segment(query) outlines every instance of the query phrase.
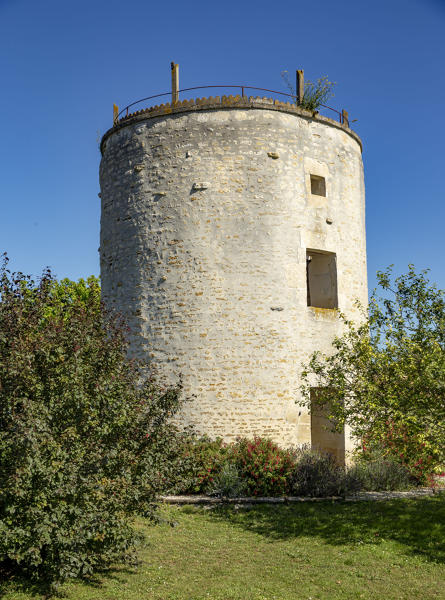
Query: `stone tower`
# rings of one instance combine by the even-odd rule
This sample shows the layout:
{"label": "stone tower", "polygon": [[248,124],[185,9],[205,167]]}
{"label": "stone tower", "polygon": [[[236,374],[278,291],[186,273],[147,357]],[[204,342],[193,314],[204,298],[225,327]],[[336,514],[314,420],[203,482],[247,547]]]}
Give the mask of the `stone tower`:
{"label": "stone tower", "polygon": [[325,432],[323,415],[312,414],[298,405],[301,366],[314,350],[329,351],[333,337],[341,332],[338,310],[355,317],[354,298],[367,303],[364,185],[360,138],[346,125],[290,104],[266,98],[224,96],[165,104],[131,114],[116,122],[102,139],[100,176],[102,209],[100,254],[103,300],[126,315],[132,332],[132,352],[172,384],[182,375],[185,395],[193,396],[179,417],[200,432],[231,439],[240,436],[266,435],[283,445],[309,442],[344,454],[345,438]]}

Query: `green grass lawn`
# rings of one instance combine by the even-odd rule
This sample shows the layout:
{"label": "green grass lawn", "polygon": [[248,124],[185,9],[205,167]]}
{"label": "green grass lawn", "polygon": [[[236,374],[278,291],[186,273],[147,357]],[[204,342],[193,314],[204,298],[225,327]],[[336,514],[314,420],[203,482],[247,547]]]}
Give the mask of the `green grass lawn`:
{"label": "green grass lawn", "polygon": [[[352,503],[305,503],[289,505],[264,505],[240,508],[230,506],[211,508],[164,506],[161,514],[166,521],[155,527],[142,520],[138,523],[146,535],[146,544],[140,555],[142,562],[137,569],[116,568],[87,583],[66,583],[62,590],[65,598],[72,600],[210,600],[367,599],[445,599],[445,496],[432,498]],[[3,600],[26,600],[43,597],[37,589],[19,581],[7,583],[2,596]]]}

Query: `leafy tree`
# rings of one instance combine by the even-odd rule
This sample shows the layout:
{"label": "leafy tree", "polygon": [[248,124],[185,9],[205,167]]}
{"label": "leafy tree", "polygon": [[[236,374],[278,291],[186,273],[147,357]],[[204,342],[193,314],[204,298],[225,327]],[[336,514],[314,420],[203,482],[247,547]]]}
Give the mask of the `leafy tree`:
{"label": "leafy tree", "polygon": [[48,293],[51,298],[51,303],[47,306],[46,315],[54,317],[64,315],[66,319],[71,309],[82,304],[90,310],[90,316],[92,310],[99,319],[102,311],[100,280],[97,276],[91,275],[85,280],[81,278],[76,282],[72,281],[67,278],[60,280],[50,277],[47,282],[48,288]]}
{"label": "leafy tree", "polygon": [[84,576],[117,560],[133,560],[137,538],[132,526],[133,514],[137,511],[152,515],[154,499],[165,478],[165,458],[174,443],[174,432],[168,419],[179,407],[179,388],[162,389],[150,380],[141,382],[137,363],[127,360],[126,329],[121,320],[108,314],[101,305],[98,280],[93,278],[75,283],[67,280],[58,283],[47,269],[38,283],[20,273],[11,275],[5,257],[0,272],[0,562],[22,570],[53,586],[67,578]]}
{"label": "leafy tree", "polygon": [[345,327],[345,333],[334,340],[332,351],[328,356],[315,352],[303,373],[303,390],[308,406],[310,402],[310,390],[313,386],[321,389],[311,399],[318,404],[330,407],[330,417],[339,430],[346,424],[350,425],[354,436],[362,441],[364,450],[377,447],[406,464],[419,480],[424,481],[438,465],[445,462],[445,294],[429,282],[426,271],[417,273],[411,264],[407,273],[394,278],[391,267],[377,274],[381,292],[374,291],[368,309],[361,323],[356,324],[342,316]]}

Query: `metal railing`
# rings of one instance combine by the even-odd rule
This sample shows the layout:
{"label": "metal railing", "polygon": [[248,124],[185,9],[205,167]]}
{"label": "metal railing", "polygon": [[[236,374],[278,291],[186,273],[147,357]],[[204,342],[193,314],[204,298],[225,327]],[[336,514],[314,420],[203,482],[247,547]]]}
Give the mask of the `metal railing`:
{"label": "metal railing", "polygon": [[[297,104],[297,96],[282,92],[263,88],[241,85],[209,85],[205,86],[198,86],[180,89],[176,91],[179,93],[195,90],[215,88],[233,88],[241,90],[241,96],[245,98],[245,90],[253,90],[266,92],[290,98]],[[149,96],[136,101],[130,104],[117,113],[115,122],[121,118],[125,118],[129,116],[129,109],[134,106],[143,102],[163,97],[172,95],[172,91]],[[331,107],[321,104],[319,106],[330,111],[335,112],[340,123],[349,126],[349,121],[348,114],[345,110],[339,111]]]}

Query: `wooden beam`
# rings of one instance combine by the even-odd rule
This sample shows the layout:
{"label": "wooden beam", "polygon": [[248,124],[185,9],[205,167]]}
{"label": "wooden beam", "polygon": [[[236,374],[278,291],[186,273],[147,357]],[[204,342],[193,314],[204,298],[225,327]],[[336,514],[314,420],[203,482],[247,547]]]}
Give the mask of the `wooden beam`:
{"label": "wooden beam", "polygon": [[296,88],[297,96],[297,105],[298,105],[302,104],[304,95],[304,70],[297,70],[296,73],[296,78],[297,76],[296,82],[297,84]]}
{"label": "wooden beam", "polygon": [[179,65],[174,63],[175,62],[171,62],[171,66],[172,88],[172,105],[176,104],[179,100]]}

